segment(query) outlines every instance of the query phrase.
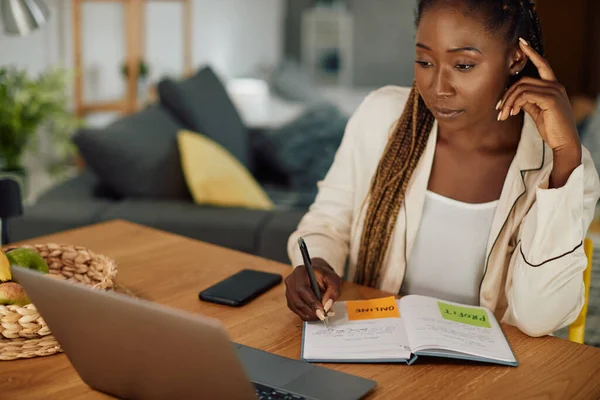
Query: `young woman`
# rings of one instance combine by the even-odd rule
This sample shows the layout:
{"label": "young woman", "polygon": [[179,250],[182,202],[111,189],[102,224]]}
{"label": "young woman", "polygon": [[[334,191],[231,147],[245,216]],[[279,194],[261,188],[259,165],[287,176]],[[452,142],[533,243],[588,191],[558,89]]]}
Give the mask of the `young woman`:
{"label": "young woman", "polygon": [[412,89],[388,86],[371,93],[352,116],[330,171],[320,184],[317,198],[289,240],[288,252],[294,266],[303,264],[296,239],[303,236],[313,260],[315,272],[324,295],[321,304],[312,293],[304,268],[296,268],[286,279],[287,306],[304,320],[320,319],[342,292],[342,278],[393,293],[428,295],[451,301],[484,306],[494,311],[498,320],[515,325],[530,336],[543,336],[573,322],[582,307],[584,295],[582,273],[587,264],[582,244],[600,194],[600,181],[588,152],[581,146],[567,95],[543,55],[542,38],[537,13],[531,0],[419,0],[417,14],[415,80]]}

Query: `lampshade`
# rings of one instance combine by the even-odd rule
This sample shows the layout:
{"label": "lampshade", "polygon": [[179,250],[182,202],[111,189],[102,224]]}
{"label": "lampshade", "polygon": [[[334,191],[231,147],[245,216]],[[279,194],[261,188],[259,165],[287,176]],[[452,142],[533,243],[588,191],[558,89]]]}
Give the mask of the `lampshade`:
{"label": "lampshade", "polygon": [[4,32],[8,35],[17,35],[21,36],[26,35],[44,25],[50,14],[49,10],[43,0],[0,0],[0,15],[4,29]]}

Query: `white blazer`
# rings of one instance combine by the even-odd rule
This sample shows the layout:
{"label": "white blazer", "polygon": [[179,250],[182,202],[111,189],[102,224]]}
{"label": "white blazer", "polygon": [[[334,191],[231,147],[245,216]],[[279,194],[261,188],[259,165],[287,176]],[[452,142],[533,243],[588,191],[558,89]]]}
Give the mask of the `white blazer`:
{"label": "white blazer", "polygon": [[[583,149],[582,164],[575,169],[564,186],[558,189],[547,189],[552,168],[552,151],[542,140],[532,119],[526,115],[516,155],[510,166],[493,221],[488,243],[483,277],[480,287],[480,305],[491,309],[499,320],[516,326],[531,337],[549,334],[573,322],[583,306],[584,294],[582,272],[587,264],[583,243],[600,195],[600,179],[588,151]],[[410,92],[410,88],[387,86],[369,94],[351,117],[333,163],[324,180],[320,182],[318,196],[288,241],[288,254],[294,267],[303,264],[297,244],[298,237],[304,237],[312,258],[323,258],[341,275],[352,281],[356,271],[356,264],[366,209],[364,202],[370,188],[371,181],[392,131],[392,127],[401,114]],[[437,141],[437,121],[433,126],[427,146],[410,180],[404,203],[400,211],[382,269],[380,289],[395,294],[399,293],[419,226]]]}

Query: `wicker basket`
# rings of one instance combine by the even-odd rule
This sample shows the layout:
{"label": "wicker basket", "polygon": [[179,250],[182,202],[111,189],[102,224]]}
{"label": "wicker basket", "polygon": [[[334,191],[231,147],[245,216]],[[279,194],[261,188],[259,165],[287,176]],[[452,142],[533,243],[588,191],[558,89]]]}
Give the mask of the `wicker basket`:
{"label": "wicker basket", "polygon": [[[24,306],[11,305],[7,306],[0,305],[0,361],[51,355],[62,351],[56,340],[32,303]],[[46,261],[52,274],[58,279],[70,280],[86,284],[99,289],[107,290],[115,288],[115,279],[117,272],[116,263],[111,259],[103,255],[96,254],[84,247],[52,243],[48,244],[28,245],[20,246],[35,249]],[[4,251],[8,251],[15,247],[7,247]]]}

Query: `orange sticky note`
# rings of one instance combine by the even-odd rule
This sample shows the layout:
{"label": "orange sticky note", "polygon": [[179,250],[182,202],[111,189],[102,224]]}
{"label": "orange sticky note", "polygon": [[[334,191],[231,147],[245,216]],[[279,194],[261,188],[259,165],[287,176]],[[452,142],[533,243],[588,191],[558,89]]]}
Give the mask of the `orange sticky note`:
{"label": "orange sticky note", "polygon": [[346,305],[348,317],[349,320],[361,320],[383,318],[399,318],[400,316],[395,297],[391,296],[389,297],[366,300],[352,301],[348,301]]}

